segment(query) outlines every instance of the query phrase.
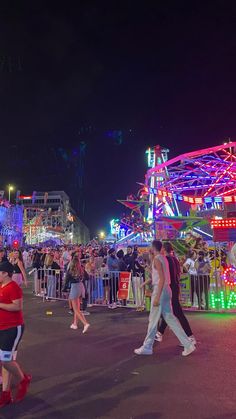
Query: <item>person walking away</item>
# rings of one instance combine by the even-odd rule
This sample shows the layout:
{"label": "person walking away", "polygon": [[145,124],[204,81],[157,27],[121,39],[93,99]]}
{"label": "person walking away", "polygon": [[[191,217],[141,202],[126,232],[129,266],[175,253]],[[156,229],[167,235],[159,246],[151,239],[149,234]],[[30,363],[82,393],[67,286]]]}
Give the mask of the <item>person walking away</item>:
{"label": "person walking away", "polygon": [[116,256],[116,252],[114,248],[111,248],[108,253],[107,264],[109,273],[110,293],[110,299],[108,308],[111,309],[116,309],[117,307],[117,297],[118,285],[119,271],[119,267],[118,260]]}
{"label": "person walking away", "polygon": [[149,322],[147,334],[142,346],[139,348],[134,350],[135,354],[140,355],[153,355],[153,346],[157,330],[158,323],[162,313],[166,322],[184,347],[183,356],[188,356],[196,349],[193,343],[189,340],[172,311],[171,300],[170,277],[168,262],[165,256],[162,255],[162,243],[155,239],[152,244],[152,249],[154,256],[152,267],[152,280],[153,290],[151,300],[151,309],[149,317]]}
{"label": "person walking away", "polygon": [[74,321],[70,327],[74,330],[78,329],[78,320],[80,320],[84,326],[83,332],[81,333],[85,333],[91,325],[86,321],[85,316],[81,313],[80,308],[80,303],[81,298],[85,298],[85,291],[84,286],[82,281],[83,279],[83,272],[81,267],[79,258],[76,255],[72,260],[68,269],[66,277],[65,289],[68,288],[68,283],[70,283],[70,291],[69,298],[71,301],[74,313]]}
{"label": "person walking away", "polygon": [[[189,339],[196,346],[196,340],[192,332],[191,328],[187,319],[184,314],[179,300],[180,288],[180,277],[181,271],[180,264],[178,260],[174,255],[174,250],[170,242],[165,242],[163,246],[164,248],[166,257],[168,261],[170,274],[170,281],[171,279],[170,285],[172,293],[172,306],[174,315],[176,316]],[[162,341],[163,337],[167,324],[162,315],[159,324],[158,331],[156,336],[156,340],[160,342]]]}
{"label": "person walking away", "polygon": [[10,262],[13,266],[14,269],[12,278],[20,287],[24,282],[24,284],[27,288],[27,277],[24,265],[22,254],[20,250],[15,250],[13,253],[12,257],[10,258]]}
{"label": "person walking away", "polygon": [[[198,260],[197,260],[195,265],[197,270],[197,291],[198,303],[199,309],[204,309],[209,310],[209,296],[210,278],[211,266],[209,260],[205,260],[205,255],[203,251],[200,251],[199,254]],[[203,302],[202,297],[204,293],[205,301],[205,305]]]}
{"label": "person walking away", "polygon": [[[8,261],[0,262],[0,358],[2,366],[2,392],[0,398],[0,407],[3,407],[13,402],[20,402],[26,395],[32,376],[25,374],[20,366],[16,361],[18,347],[24,331],[24,325],[22,309],[23,300],[22,291],[18,284],[14,281],[12,279],[14,268]],[[18,386],[13,401],[13,395],[11,389],[12,385],[12,381]]]}

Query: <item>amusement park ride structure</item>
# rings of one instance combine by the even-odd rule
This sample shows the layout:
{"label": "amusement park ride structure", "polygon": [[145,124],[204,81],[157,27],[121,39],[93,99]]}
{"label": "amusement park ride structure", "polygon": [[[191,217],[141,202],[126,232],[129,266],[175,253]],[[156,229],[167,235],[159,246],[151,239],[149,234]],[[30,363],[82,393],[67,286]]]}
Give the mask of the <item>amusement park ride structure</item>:
{"label": "amusement park ride structure", "polygon": [[81,220],[77,216],[71,207],[68,195],[63,191],[52,191],[50,192],[34,192],[33,195],[27,196],[20,196],[19,200],[23,206],[24,210],[24,233],[27,244],[37,244],[52,241],[56,243],[65,243],[69,244],[74,242],[85,243],[89,240],[89,232],[87,228]]}
{"label": "amusement park ride structure", "polygon": [[[157,146],[146,151],[148,162],[148,169],[144,183],[137,197],[128,196],[126,200],[118,201],[132,210],[131,215],[116,225],[123,227],[123,237],[119,237],[118,241],[125,242],[139,239],[147,241],[156,236],[156,226],[171,220],[180,220],[191,216],[198,222],[197,217],[202,216],[208,220],[217,215],[226,218],[231,212],[235,218],[236,202],[236,142],[229,142],[218,146],[183,154],[168,161],[168,149]],[[213,233],[195,228],[213,239]]]}
{"label": "amusement park ride structure", "polygon": [[49,239],[54,238],[60,240],[67,230],[69,235],[72,232],[70,228],[72,224],[68,222],[68,218],[62,210],[54,211],[53,212],[49,209],[45,210],[41,208],[34,207],[26,208],[24,210],[24,233],[26,238],[26,242],[30,244],[35,244],[46,241]]}

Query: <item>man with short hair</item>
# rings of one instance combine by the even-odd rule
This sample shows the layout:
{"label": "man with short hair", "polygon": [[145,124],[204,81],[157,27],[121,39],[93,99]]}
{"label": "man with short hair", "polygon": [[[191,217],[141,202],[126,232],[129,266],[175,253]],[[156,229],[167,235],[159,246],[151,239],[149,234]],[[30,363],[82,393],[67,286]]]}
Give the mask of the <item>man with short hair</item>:
{"label": "man with short hair", "polygon": [[134,351],[137,355],[153,355],[153,346],[157,329],[158,322],[162,314],[166,322],[184,347],[183,356],[189,356],[195,349],[194,344],[189,340],[172,311],[171,300],[170,277],[168,262],[165,256],[162,255],[162,243],[155,239],[152,244],[153,261],[152,268],[152,280],[153,290],[151,300],[151,310],[150,312],[148,329],[146,337],[142,346]]}
{"label": "man with short hair", "polygon": [[133,250],[132,246],[128,246],[127,248],[127,252],[125,256],[124,257],[124,261],[127,267],[127,270],[130,272],[134,270],[134,266],[135,258],[134,260]]}
{"label": "man with short hair", "polygon": [[[180,277],[181,271],[180,264],[177,258],[174,255],[173,245],[169,242],[165,242],[163,246],[165,251],[169,266],[170,274],[170,278],[171,280],[170,285],[172,292],[172,306],[174,315],[176,316],[189,339],[196,346],[196,340],[192,332],[189,322],[185,316],[179,300],[180,288]],[[163,335],[167,326],[166,322],[162,316],[160,321],[156,338],[157,341],[161,342],[163,338]]]}
{"label": "man with short hair", "polygon": [[12,280],[12,276],[14,268],[8,261],[0,263],[0,359],[2,366],[2,392],[0,398],[0,408],[13,402],[11,390],[11,378],[17,386],[16,394],[14,398],[14,402],[19,402],[25,397],[31,380],[31,376],[25,374],[19,365],[16,361],[17,349],[24,331],[24,324],[22,310],[23,299],[22,296],[22,291],[16,282]]}

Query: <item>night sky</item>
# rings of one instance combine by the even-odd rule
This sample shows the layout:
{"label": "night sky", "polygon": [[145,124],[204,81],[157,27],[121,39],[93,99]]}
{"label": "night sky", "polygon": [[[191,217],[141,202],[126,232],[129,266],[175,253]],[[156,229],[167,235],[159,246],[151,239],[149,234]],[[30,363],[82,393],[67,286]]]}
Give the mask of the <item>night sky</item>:
{"label": "night sky", "polygon": [[236,3],[232,1],[186,2],[165,0],[161,2],[103,1],[79,1],[72,7],[68,1],[61,6],[41,6],[44,2],[15,2],[16,8],[11,1],[6,9],[0,4],[0,130],[1,140],[0,189],[12,181],[25,195],[35,190],[65,190],[70,196],[74,207],[94,233],[107,226],[110,219],[121,214],[124,208],[115,201],[137,191],[136,181],[144,181],[146,163],[144,153],[149,145],[161,144],[170,148],[172,156],[206,146],[216,145],[228,138],[235,140],[236,83]]}

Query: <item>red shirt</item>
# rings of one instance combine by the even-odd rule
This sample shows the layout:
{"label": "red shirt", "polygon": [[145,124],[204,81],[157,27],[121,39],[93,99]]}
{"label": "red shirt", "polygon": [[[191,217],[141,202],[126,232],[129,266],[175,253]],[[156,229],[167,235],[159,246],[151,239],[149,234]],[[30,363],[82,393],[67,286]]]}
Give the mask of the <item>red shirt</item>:
{"label": "red shirt", "polygon": [[[15,327],[24,324],[22,310],[18,311],[9,311],[2,309],[0,309],[0,330],[3,330]],[[10,304],[15,300],[21,299],[23,294],[21,289],[16,282],[12,281],[10,281],[7,285],[3,286],[4,285],[0,284],[0,303],[5,304]]]}

